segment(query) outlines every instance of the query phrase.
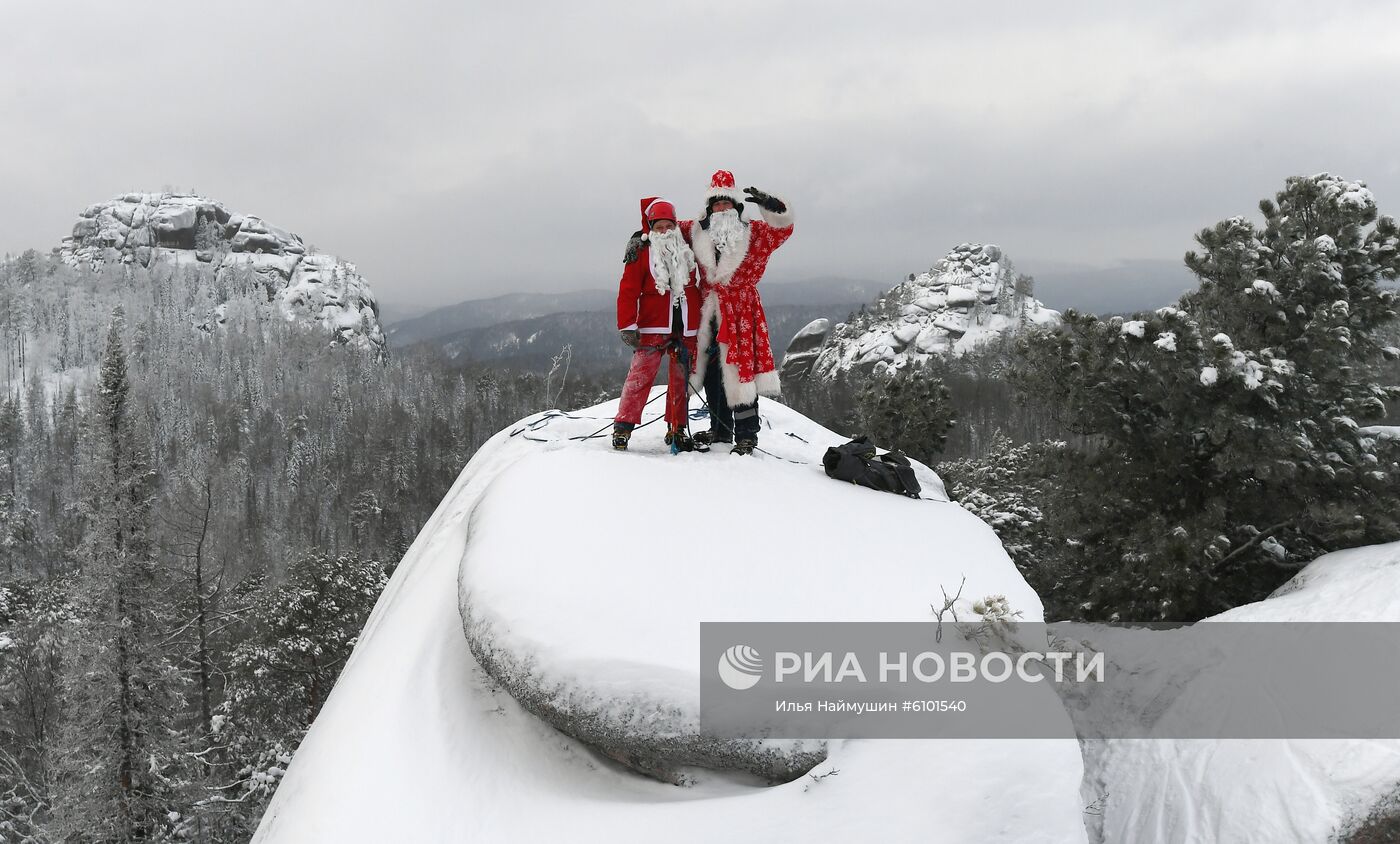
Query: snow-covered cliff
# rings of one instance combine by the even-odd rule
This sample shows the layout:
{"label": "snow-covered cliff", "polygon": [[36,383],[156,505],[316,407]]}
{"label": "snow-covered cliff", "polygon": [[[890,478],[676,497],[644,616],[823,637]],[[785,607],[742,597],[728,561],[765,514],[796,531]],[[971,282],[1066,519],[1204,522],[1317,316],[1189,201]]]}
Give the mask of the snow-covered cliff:
{"label": "snow-covered cliff", "polygon": [[604,439],[572,440],[609,424],[616,401],[568,414],[537,414],[493,438],[477,453],[397,568],[332,694],[287,770],[254,840],[301,844],[394,841],[746,841],[801,840],[1074,842],[1085,838],[1078,795],[1082,767],[1074,740],[833,740],[811,775],[768,787],[730,771],[694,770],[690,786],[676,787],[629,771],[529,711],[474,655],[504,654],[530,669],[538,687],[564,689],[572,700],[612,702],[616,722],[639,730],[675,708],[685,714],[698,694],[700,620],[931,620],[930,603],[967,576],[963,596],[1001,593],[1029,619],[1039,620],[1044,609],[987,526],[947,499],[935,474],[919,466],[926,501],[915,501],[831,481],[818,464],[824,449],[845,439],[778,403],[765,404],[764,453],[748,459],[721,452],[670,456],[657,429],[640,429],[627,453],[613,453]]}
{"label": "snow-covered cliff", "polygon": [[[1130,739],[1084,742],[1086,774],[1082,799],[1095,810],[1087,816],[1093,842],[1153,841],[1168,844],[1253,841],[1288,842],[1346,841],[1369,818],[1400,815],[1400,739],[1230,739],[1150,740]],[[1334,552],[1315,560],[1265,600],[1226,611],[1207,620],[1212,623],[1400,622],[1400,542]],[[1221,701],[1201,701],[1162,686],[1160,666],[1138,666],[1139,694],[1159,700],[1160,718],[1186,717],[1198,726],[1226,722],[1232,713]],[[1196,680],[1221,689],[1220,666],[1207,665]],[[1364,694],[1364,677],[1357,688],[1336,690],[1337,695]],[[1358,841],[1395,840],[1374,832]],[[1394,672],[1394,664],[1375,666],[1376,671]],[[1174,636],[1172,631],[1156,631],[1150,637]],[[1308,664],[1300,660],[1297,671],[1308,672]],[[1196,707],[1184,717],[1180,710]]]}
{"label": "snow-covered cliff", "polygon": [[932,357],[963,354],[990,340],[1036,327],[1057,324],[1060,313],[1046,308],[1031,295],[1030,281],[1019,275],[998,246],[965,243],[951,250],[927,272],[911,276],[850,321],[830,328],[818,319],[798,333],[783,360],[784,377],[832,377],[855,368],[871,369],[900,366]]}
{"label": "snow-covered cliff", "polygon": [[95,268],[114,262],[134,263],[148,268],[161,261],[177,266],[207,267],[224,283],[243,272],[266,289],[269,301],[277,301],[285,318],[323,326],[339,341],[365,346],[382,353],[386,347],[374,294],[353,263],[308,248],[301,237],[254,216],[234,213],[215,200],[190,194],[163,193],[130,193],[85,208],[59,249],[60,256],[69,266]]}

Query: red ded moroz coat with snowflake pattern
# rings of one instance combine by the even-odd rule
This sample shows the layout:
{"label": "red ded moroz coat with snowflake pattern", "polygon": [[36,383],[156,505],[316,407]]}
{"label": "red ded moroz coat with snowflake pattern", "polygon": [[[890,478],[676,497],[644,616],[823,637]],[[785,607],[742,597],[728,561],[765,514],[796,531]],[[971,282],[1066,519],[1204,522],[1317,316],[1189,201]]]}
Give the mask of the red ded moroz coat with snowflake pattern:
{"label": "red ded moroz coat with snowflake pattern", "polygon": [[781,388],[769,338],[769,330],[757,286],[765,271],[769,258],[793,233],[791,205],[782,215],[760,208],[761,218],[748,222],[746,243],[728,253],[718,255],[708,232],[692,220],[680,221],[683,234],[694,250],[701,274],[702,311],[700,320],[696,366],[691,379],[697,391],[702,385],[709,360],[704,351],[711,345],[711,317],[717,317],[718,329],[713,339],[719,342],[723,380],[728,404],[734,407],[751,404],[761,395],[771,397],[780,395]]}

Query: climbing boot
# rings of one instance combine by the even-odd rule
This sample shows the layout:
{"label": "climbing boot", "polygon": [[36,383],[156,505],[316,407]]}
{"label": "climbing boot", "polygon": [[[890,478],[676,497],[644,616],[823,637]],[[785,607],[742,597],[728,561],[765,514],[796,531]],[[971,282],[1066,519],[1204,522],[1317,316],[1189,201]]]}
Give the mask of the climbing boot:
{"label": "climbing boot", "polygon": [[632,426],[621,423],[616,423],[613,428],[612,441],[611,439],[613,450],[623,451],[627,450],[632,430]]}
{"label": "climbing boot", "polygon": [[698,444],[707,446],[716,443],[732,443],[733,439],[730,433],[720,430],[711,429],[709,430],[697,432],[693,437],[694,442]]}
{"label": "climbing boot", "polygon": [[695,451],[695,440],[683,429],[672,429],[667,432],[665,436],[665,443],[671,447],[672,453]]}

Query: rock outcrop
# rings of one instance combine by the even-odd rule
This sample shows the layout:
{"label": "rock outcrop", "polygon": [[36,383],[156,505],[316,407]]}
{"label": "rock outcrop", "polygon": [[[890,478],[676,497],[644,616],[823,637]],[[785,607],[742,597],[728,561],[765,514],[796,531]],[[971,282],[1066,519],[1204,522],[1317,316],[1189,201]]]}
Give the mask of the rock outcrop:
{"label": "rock outcrop", "polygon": [[296,752],[253,840],[256,844],[468,840],[713,842],[719,840],[1003,841],[1055,844],[1085,840],[1079,747],[1074,740],[828,740],[824,760],[807,776],[776,786],[732,769],[657,770],[667,782],[633,772],[648,760],[626,756],[634,748],[700,747],[707,740],[696,719],[702,677],[700,621],[934,621],[930,603],[963,585],[958,612],[971,619],[977,597],[1001,594],[1030,622],[1043,618],[1042,603],[1010,562],[992,530],[946,497],[934,471],[916,467],[926,500],[917,501],[829,480],[817,465],[825,447],[847,440],[777,402],[764,405],[763,453],[747,459],[721,453],[671,455],[656,428],[641,429],[624,455],[590,435],[617,413],[616,399],[588,409],[534,414],[498,434],[479,449],[395,570],[334,688]]}
{"label": "rock outcrop", "polygon": [[850,321],[826,331],[818,319],[796,336],[784,356],[783,375],[830,378],[855,368],[865,371],[898,367],[935,356],[962,355],[990,341],[1039,326],[1055,325],[1060,313],[1046,308],[1033,297],[1029,277],[1019,276],[1000,248],[994,245],[963,244],[953,249],[927,272],[911,276]]}
{"label": "rock outcrop", "polygon": [[822,349],[831,329],[830,319],[820,318],[809,323],[795,335],[786,350],[781,365],[781,376],[785,379],[795,378],[800,379],[809,375]]}
{"label": "rock outcrop", "polygon": [[[1086,815],[1091,841],[1386,841],[1394,838],[1361,835],[1356,831],[1372,822],[1396,824],[1396,784],[1400,782],[1400,738],[1308,738],[1264,739],[1113,739],[1083,743],[1086,770],[1081,799],[1098,810]],[[1162,724],[1188,724],[1199,734],[1240,735],[1229,722],[1247,718],[1268,723],[1289,709],[1287,692],[1266,681],[1251,683],[1246,670],[1223,657],[1218,638],[1207,640],[1213,647],[1192,665],[1200,672],[1173,689],[1169,668],[1183,664],[1181,642],[1217,623],[1241,627],[1253,624],[1347,631],[1356,647],[1334,648],[1328,659],[1358,673],[1351,686],[1320,680],[1313,661],[1298,648],[1294,671],[1306,682],[1311,678],[1335,697],[1336,736],[1343,736],[1363,723],[1354,706],[1357,694],[1379,701],[1394,700],[1382,686],[1393,677],[1393,663],[1359,658],[1385,639],[1377,634],[1400,621],[1400,542],[1337,551],[1314,560],[1265,600],[1234,608],[1181,631],[1103,630],[1085,638],[1094,647],[1127,664],[1130,705],[1110,704],[1120,711],[1141,707]],[[1166,637],[1170,645],[1149,641],[1147,652],[1159,655],[1156,663],[1133,662],[1133,636],[1150,640]],[[1381,709],[1367,727],[1384,736],[1394,736],[1395,717]],[[1244,689],[1269,699],[1264,706],[1250,706]],[[1214,694],[1191,694],[1193,684],[1207,686]],[[1122,669],[1110,665],[1110,678]]]}
{"label": "rock outcrop", "polygon": [[[69,237],[64,238],[58,254],[70,266],[97,269],[109,263],[132,263],[148,268],[162,262],[177,266],[207,267],[222,282],[244,272],[264,288],[270,301],[278,303],[285,317],[321,325],[339,342],[364,346],[382,355],[386,348],[375,295],[353,264],[309,248],[298,235],[270,224],[258,217],[231,212],[220,202],[196,195],[169,193],[130,193],[84,208]],[[217,321],[221,314],[217,311],[210,318]]]}
{"label": "rock outcrop", "polygon": [[[684,782],[694,769],[744,771],[768,782],[790,782],[827,758],[827,745],[819,741],[727,737],[706,732],[699,716],[699,666],[695,658],[701,622],[721,620],[928,620],[930,595],[967,574],[969,594],[1003,593],[1033,617],[1042,612],[1037,598],[1010,564],[994,534],[962,508],[949,505],[940,480],[928,467],[916,466],[926,500],[911,500],[829,481],[816,469],[826,448],[845,440],[776,402],[765,411],[765,448],[780,456],[744,463],[725,454],[672,456],[660,437],[636,437],[627,455],[572,444],[566,437],[612,411],[600,408],[588,422],[539,417],[520,432],[543,442],[539,451],[501,472],[476,508],[460,569],[459,606],[466,638],[478,664],[522,706],[551,725],[634,769],[670,782]],[[698,528],[682,518],[690,500],[737,500],[753,501],[763,514]],[[617,502],[640,489],[653,490],[650,516],[619,512]],[[939,535],[937,551],[922,548],[917,535]],[[813,529],[813,525],[860,524],[859,531]],[[733,542],[717,552],[713,542]]]}

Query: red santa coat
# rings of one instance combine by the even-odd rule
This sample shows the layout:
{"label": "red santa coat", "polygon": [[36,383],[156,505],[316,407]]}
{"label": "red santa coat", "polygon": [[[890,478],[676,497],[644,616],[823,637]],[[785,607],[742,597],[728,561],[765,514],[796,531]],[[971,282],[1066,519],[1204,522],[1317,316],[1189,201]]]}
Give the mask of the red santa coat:
{"label": "red santa coat", "polygon": [[[760,208],[762,218],[749,221],[746,239],[739,248],[718,256],[708,232],[691,220],[679,222],[683,233],[691,244],[700,268],[702,301],[696,365],[691,381],[697,390],[702,386],[708,362],[705,351],[713,340],[718,340],[726,398],[731,406],[752,404],[758,396],[777,397],[782,391],[771,347],[766,318],[756,286],[764,274],[769,258],[793,233],[791,205],[782,215]],[[710,338],[711,317],[717,317],[717,334]]]}
{"label": "red santa coat", "polygon": [[[669,334],[672,330],[671,322],[673,313],[671,292],[659,290],[651,271],[649,247],[643,245],[635,259],[626,265],[620,282],[617,303],[617,326],[619,330],[636,330],[643,334]],[[684,288],[684,299],[682,332],[685,337],[696,336],[700,321],[701,295],[695,275],[694,272]]]}

